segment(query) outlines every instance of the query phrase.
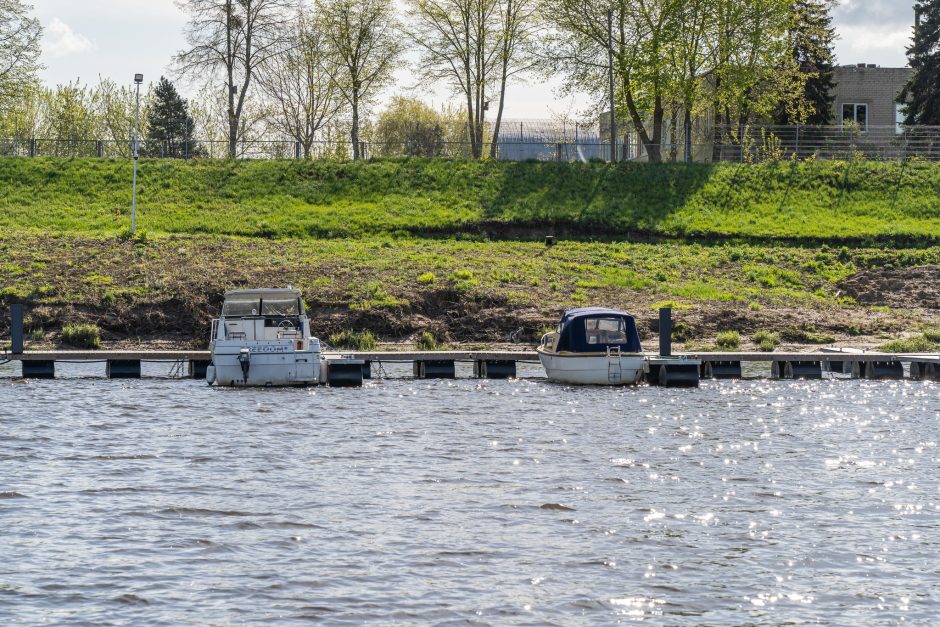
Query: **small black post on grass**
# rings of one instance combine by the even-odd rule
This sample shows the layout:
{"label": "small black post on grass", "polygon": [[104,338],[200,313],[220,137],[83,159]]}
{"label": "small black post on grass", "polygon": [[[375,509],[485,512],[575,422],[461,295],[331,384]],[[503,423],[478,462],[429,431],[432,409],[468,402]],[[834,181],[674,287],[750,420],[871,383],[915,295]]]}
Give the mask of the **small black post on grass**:
{"label": "small black post on grass", "polygon": [[24,330],[23,326],[24,316],[24,308],[23,304],[11,304],[11,331],[12,341],[11,352],[14,354],[22,354],[24,351]]}
{"label": "small black post on grass", "polygon": [[672,321],[671,308],[665,307],[659,309],[659,334],[660,356],[671,356],[672,352],[671,342],[672,326]]}

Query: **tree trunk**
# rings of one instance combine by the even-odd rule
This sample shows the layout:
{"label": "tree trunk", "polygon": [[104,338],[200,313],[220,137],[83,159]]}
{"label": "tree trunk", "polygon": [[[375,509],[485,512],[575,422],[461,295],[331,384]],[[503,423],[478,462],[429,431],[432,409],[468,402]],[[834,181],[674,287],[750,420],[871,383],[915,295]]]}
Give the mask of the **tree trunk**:
{"label": "tree trunk", "polygon": [[508,1],[506,14],[505,31],[503,37],[503,55],[502,59],[499,96],[499,101],[490,150],[490,158],[495,159],[497,155],[497,148],[501,123],[501,118],[503,113],[505,92],[508,71],[509,57],[509,32],[511,31],[512,11],[512,0]]}
{"label": "tree trunk", "polygon": [[353,159],[357,160],[361,159],[359,140],[359,95],[358,90],[354,86],[352,93],[352,114],[351,139],[353,146]]}

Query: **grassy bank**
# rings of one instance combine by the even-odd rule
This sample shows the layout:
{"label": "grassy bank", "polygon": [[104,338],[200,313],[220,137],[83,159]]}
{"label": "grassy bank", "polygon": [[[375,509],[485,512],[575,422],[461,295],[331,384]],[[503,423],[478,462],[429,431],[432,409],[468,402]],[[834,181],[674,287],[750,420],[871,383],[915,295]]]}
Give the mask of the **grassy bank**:
{"label": "grassy bank", "polygon": [[[827,162],[787,162],[756,165],[664,164],[622,164],[614,168],[602,163],[467,162],[415,160],[360,163],[273,161],[258,162],[141,160],[138,225],[150,233],[206,234],[274,238],[483,235],[494,239],[535,237],[556,231],[576,237],[612,238],[629,232],[671,237],[723,237],[855,244],[897,242],[919,246],[940,243],[940,165],[927,163]],[[42,159],[0,159],[0,229],[36,229],[95,234],[117,233],[129,226],[131,161]]]}
{"label": "grassy bank", "polygon": [[[35,345],[59,341],[64,326],[91,323],[102,328],[102,342],[170,340],[178,344],[205,343],[210,319],[218,313],[224,289],[292,284],[302,289],[314,314],[314,331],[323,338],[347,329],[370,330],[384,340],[410,340],[427,331],[440,341],[502,342],[510,335],[532,342],[569,306],[591,304],[621,306],[638,314],[646,340],[656,339],[651,327],[658,307],[667,304],[677,309],[677,339],[691,348],[712,342],[721,330],[738,330],[745,345],[760,343],[759,331],[778,333],[783,345],[866,341],[879,343],[909,332],[940,328],[940,246],[905,250],[823,248],[813,249],[783,246],[562,242],[551,248],[535,242],[489,242],[384,238],[276,241],[219,236],[151,237],[145,243],[78,234],[48,236],[24,232],[0,235],[0,305],[21,300],[30,304],[29,330]],[[0,311],[0,335],[6,335],[7,316]]]}

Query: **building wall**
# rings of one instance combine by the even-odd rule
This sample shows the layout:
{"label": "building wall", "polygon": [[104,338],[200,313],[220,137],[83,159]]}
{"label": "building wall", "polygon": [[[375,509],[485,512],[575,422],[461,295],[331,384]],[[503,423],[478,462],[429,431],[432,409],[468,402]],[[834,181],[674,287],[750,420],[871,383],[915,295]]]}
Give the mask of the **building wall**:
{"label": "building wall", "polygon": [[912,71],[910,68],[892,68],[847,66],[836,68],[834,72],[835,87],[833,91],[833,124],[840,124],[842,120],[842,107],[843,103],[867,104],[868,108],[868,126],[894,126],[896,122],[896,114],[895,101],[900,91],[909,79]]}

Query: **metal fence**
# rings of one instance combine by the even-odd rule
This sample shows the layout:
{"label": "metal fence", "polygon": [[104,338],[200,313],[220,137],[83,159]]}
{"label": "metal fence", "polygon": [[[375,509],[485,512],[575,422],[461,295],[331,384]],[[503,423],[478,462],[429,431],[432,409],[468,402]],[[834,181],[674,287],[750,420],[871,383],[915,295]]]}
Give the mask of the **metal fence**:
{"label": "metal fence", "polygon": [[[613,153],[618,161],[651,161],[657,158],[666,161],[722,162],[754,162],[789,159],[807,159],[940,160],[940,127],[850,126],[772,126],[716,127],[694,133],[694,144],[674,143],[645,146],[628,132],[612,151],[610,141],[604,141],[597,128],[584,125],[510,123],[504,125],[494,153],[496,159],[514,161],[609,161]],[[0,156],[19,157],[57,156],[69,157],[130,158],[134,142],[94,139],[0,138]],[[351,159],[353,151],[350,141],[316,141],[306,146],[290,139],[237,141],[236,150],[238,159]],[[470,141],[427,141],[382,142],[362,141],[359,150],[364,158],[384,158],[413,157],[468,159],[473,157]],[[140,155],[151,158],[229,158],[229,141],[203,141],[178,143],[141,140]],[[484,141],[481,152],[483,157],[490,157],[492,144]]]}

